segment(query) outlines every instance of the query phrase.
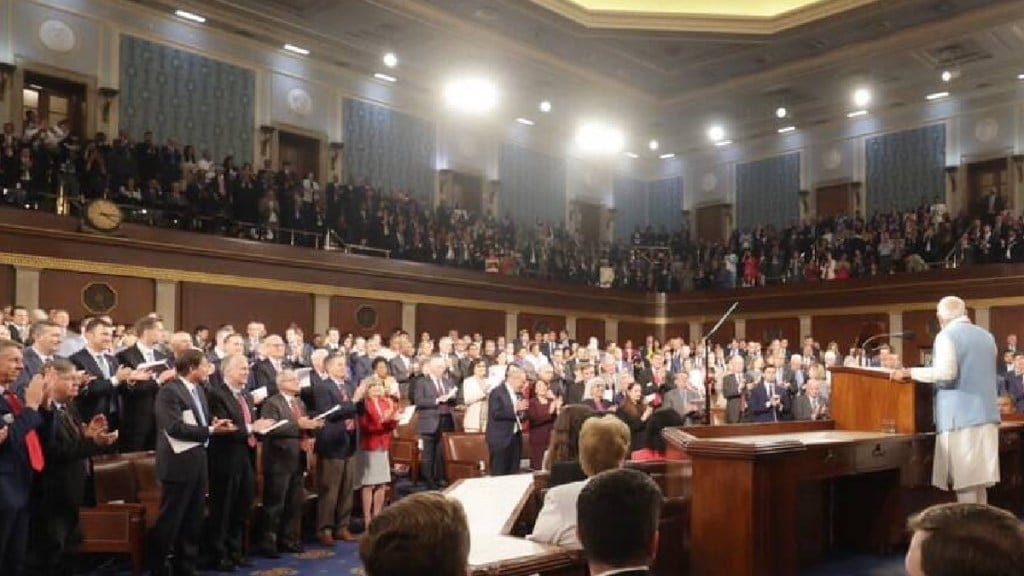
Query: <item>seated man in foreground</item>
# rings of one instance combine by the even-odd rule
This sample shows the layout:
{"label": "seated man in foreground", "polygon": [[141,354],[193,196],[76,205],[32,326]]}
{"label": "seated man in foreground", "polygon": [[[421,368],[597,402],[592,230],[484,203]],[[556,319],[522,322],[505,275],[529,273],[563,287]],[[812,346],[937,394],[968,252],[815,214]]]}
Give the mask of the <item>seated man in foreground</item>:
{"label": "seated man in foreground", "polygon": [[367,576],[465,576],[469,571],[468,561],[470,542],[468,523],[463,507],[459,502],[436,492],[425,492],[409,496],[386,508],[374,519],[360,543],[359,554]]}
{"label": "seated man in foreground", "polygon": [[577,503],[577,531],[591,576],[642,576],[651,574],[649,567],[653,561],[658,547],[662,495],[656,483],[645,473],[630,469],[616,469],[601,473],[591,478],[579,495]]}
{"label": "seated man in foreground", "polygon": [[1024,563],[1024,525],[1009,512],[987,505],[968,503],[950,503],[933,506],[910,518],[907,525],[913,533],[905,564],[908,576],[1008,576],[1020,574]]}

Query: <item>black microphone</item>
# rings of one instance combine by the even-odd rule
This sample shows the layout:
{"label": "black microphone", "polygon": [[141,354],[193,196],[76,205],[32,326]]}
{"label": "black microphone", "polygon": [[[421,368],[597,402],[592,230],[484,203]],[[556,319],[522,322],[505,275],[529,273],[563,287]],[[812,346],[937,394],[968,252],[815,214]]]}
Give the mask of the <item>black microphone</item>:
{"label": "black microphone", "polygon": [[879,334],[868,338],[861,344],[860,349],[867,349],[867,344],[875,340],[887,337],[914,341],[916,334],[912,331],[903,331],[901,332],[896,332]]}

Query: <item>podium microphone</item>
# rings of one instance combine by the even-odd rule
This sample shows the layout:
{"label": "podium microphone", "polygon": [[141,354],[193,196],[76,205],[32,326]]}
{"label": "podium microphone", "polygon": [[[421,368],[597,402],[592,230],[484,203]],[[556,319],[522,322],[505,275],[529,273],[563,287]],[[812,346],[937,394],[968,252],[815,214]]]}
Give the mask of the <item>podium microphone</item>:
{"label": "podium microphone", "polygon": [[867,344],[875,340],[888,337],[889,338],[894,338],[913,341],[917,335],[912,331],[902,331],[900,332],[896,332],[880,334],[871,337],[865,340],[861,345],[862,349],[866,348]]}

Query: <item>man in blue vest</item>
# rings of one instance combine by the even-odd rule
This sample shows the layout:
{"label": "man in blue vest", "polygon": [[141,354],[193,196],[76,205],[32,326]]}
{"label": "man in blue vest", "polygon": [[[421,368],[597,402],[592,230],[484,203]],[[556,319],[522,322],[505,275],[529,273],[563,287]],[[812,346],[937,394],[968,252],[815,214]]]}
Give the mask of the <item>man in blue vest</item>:
{"label": "man in blue vest", "polygon": [[942,329],[934,340],[933,367],[893,370],[892,378],[899,380],[909,377],[913,380],[935,384],[936,392],[935,408],[936,440],[932,483],[939,489],[956,491],[958,501],[984,504],[988,501],[986,489],[999,481],[999,447],[998,428],[1000,420],[997,404],[997,348],[993,336],[987,331],[972,324],[967,315],[964,300],[948,295],[937,304],[937,316]]}

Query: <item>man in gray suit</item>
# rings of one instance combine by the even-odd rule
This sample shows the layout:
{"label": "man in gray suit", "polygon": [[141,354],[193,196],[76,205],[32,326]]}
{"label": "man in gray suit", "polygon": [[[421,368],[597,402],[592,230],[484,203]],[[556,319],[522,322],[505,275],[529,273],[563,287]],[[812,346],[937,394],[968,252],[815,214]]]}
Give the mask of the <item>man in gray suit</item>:
{"label": "man in gray suit", "polygon": [[742,403],[742,396],[745,390],[745,381],[744,360],[742,356],[737,355],[730,358],[728,365],[729,373],[724,376],[722,386],[723,390],[723,394],[726,399],[726,423],[731,424],[738,423],[741,417]]}
{"label": "man in gray suit", "polygon": [[32,324],[29,332],[31,344],[24,349],[23,359],[24,367],[14,385],[14,390],[20,394],[35,375],[41,373],[42,366],[55,357],[62,341],[62,330],[55,322],[44,320]]}
{"label": "man in gray suit", "polygon": [[674,410],[683,417],[686,425],[693,425],[699,417],[703,404],[702,396],[690,387],[688,380],[689,375],[685,372],[681,372],[675,375],[674,382],[675,386],[664,395],[660,410]]}
{"label": "man in gray suit", "polygon": [[415,382],[414,398],[418,417],[418,432],[422,441],[422,454],[421,472],[429,490],[439,488],[444,481],[444,471],[442,433],[454,430],[454,421],[451,411],[456,400],[457,388],[444,378],[448,363],[439,356],[435,356],[428,361],[424,369],[424,375]]}
{"label": "man in gray suit", "polygon": [[795,420],[825,420],[829,418],[828,400],[821,393],[821,382],[813,378],[808,381],[805,390],[805,394],[798,396],[794,399],[794,403],[793,412]]}

